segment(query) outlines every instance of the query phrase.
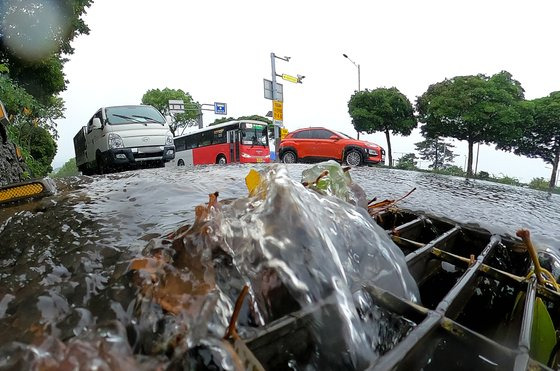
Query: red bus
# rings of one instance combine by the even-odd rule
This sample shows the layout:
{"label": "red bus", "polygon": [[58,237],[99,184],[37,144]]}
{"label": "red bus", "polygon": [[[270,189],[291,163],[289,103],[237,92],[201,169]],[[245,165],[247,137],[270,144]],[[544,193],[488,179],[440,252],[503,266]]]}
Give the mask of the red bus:
{"label": "red bus", "polygon": [[183,135],[174,138],[176,153],[174,161],[177,166],[208,164],[247,163],[270,163],[270,155],[267,124],[263,122],[250,120],[231,121],[211,126]]}

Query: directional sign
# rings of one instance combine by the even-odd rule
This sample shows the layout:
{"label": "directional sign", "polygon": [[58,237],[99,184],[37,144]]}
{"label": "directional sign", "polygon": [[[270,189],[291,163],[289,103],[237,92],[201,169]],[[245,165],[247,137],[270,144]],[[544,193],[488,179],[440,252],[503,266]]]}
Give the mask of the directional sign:
{"label": "directional sign", "polygon": [[283,121],[283,103],[280,101],[274,100],[273,103],[273,119],[276,121]]}
{"label": "directional sign", "polygon": [[227,115],[227,104],[225,103],[214,102],[214,113],[218,115]]}
{"label": "directional sign", "polygon": [[169,113],[174,114],[180,113],[184,113],[185,111],[184,101],[182,100],[168,100],[168,103]]}
{"label": "directional sign", "polygon": [[295,77],[290,75],[284,74],[281,75],[281,78],[285,80],[294,83],[300,83],[300,79],[297,77]]}
{"label": "directional sign", "polygon": [[281,128],[281,132],[280,135],[282,141],[288,134],[288,129],[284,128]]}

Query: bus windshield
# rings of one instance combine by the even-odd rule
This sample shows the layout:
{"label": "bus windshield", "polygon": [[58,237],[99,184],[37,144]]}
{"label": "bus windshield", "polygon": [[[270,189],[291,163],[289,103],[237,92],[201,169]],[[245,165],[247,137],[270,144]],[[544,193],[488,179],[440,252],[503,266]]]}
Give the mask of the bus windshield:
{"label": "bus windshield", "polygon": [[241,128],[241,144],[245,145],[249,145],[268,146],[267,126],[266,124],[262,125],[245,123]]}

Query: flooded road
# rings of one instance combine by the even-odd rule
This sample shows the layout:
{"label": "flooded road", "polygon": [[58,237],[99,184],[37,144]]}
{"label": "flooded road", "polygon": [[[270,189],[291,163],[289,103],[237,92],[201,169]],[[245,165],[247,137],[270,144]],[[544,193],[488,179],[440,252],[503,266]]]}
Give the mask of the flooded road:
{"label": "flooded road", "polygon": [[[40,358],[37,349],[53,354],[90,354],[92,365],[104,358],[110,368],[167,366],[169,359],[163,355],[170,349],[169,339],[176,338],[184,322],[150,306],[142,304],[134,278],[127,272],[133,259],[151,254],[162,246],[160,239],[181,227],[195,223],[195,206],[207,202],[209,193],[219,192],[219,200],[248,196],[245,178],[250,168],[265,170],[267,166],[228,165],[223,167],[217,166],[153,169],[94,177],[75,177],[56,180],[58,194],[38,201],[0,210],[0,367],[8,368],[29,365],[30,359]],[[416,191],[398,205],[414,210],[421,210],[461,222],[479,224],[497,233],[514,234],[516,229],[522,227],[530,229],[536,243],[555,252],[560,248],[560,196],[522,188],[436,175],[379,168],[357,168],[351,170],[352,179],[365,190],[368,198],[396,199],[416,187]],[[212,305],[214,317],[201,319],[211,324],[201,332],[222,333],[243,282],[255,278],[244,267],[243,259],[237,257],[231,262],[213,251],[211,257],[201,256],[204,278],[216,268],[215,277],[206,283],[219,287],[211,303],[204,301],[201,306]],[[235,228],[251,228],[252,223],[259,222],[268,228],[274,227],[275,219],[281,220],[280,234],[302,227],[293,217],[286,219],[289,210],[278,211],[278,215],[262,209],[256,222],[246,213],[224,212],[221,220],[226,228],[213,232],[232,246],[265,246],[256,252],[272,261],[289,262],[292,257],[266,248],[266,236],[236,241]],[[347,267],[352,263],[344,262],[324,267],[335,278],[332,284],[311,287],[308,283],[301,295],[292,295],[300,306],[314,298],[308,293],[339,293],[340,301],[348,300],[348,288],[338,290],[339,278],[353,282]],[[287,167],[290,177],[299,183],[302,171],[312,166],[298,164]],[[318,210],[307,210],[307,219],[325,225],[321,233],[330,228]],[[246,314],[240,325],[266,320],[267,313]],[[351,357],[372,358],[354,338],[348,340],[357,346]],[[348,314],[348,336],[355,336],[353,314]],[[200,325],[197,314],[187,321],[191,332]],[[257,210],[265,206],[248,203],[238,210]],[[326,256],[310,262],[319,268],[330,259]],[[187,345],[197,344],[202,336],[188,338]],[[277,268],[281,275],[290,271],[280,264]],[[244,226],[237,225],[235,220],[252,220]],[[242,256],[253,263],[256,257],[248,253]],[[206,345],[211,349],[225,350],[214,344]],[[213,260],[212,270],[204,264]],[[284,195],[280,201],[293,202]],[[335,238],[335,234],[326,236],[329,241]],[[310,202],[297,197],[296,202]],[[320,251],[310,245],[310,251]],[[299,283],[293,278],[294,288]]]}

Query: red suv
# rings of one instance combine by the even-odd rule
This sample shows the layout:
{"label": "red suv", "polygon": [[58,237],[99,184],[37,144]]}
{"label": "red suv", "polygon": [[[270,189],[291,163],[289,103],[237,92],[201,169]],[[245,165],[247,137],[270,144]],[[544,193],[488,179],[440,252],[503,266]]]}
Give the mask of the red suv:
{"label": "red suv", "polygon": [[379,145],[369,142],[354,139],[345,134],[327,129],[322,127],[314,127],[310,128],[300,129],[290,133],[282,140],[278,151],[281,161],[285,163],[325,161],[331,159],[353,166],[358,166],[364,164],[376,164],[380,162],[384,162],[385,151]]}

